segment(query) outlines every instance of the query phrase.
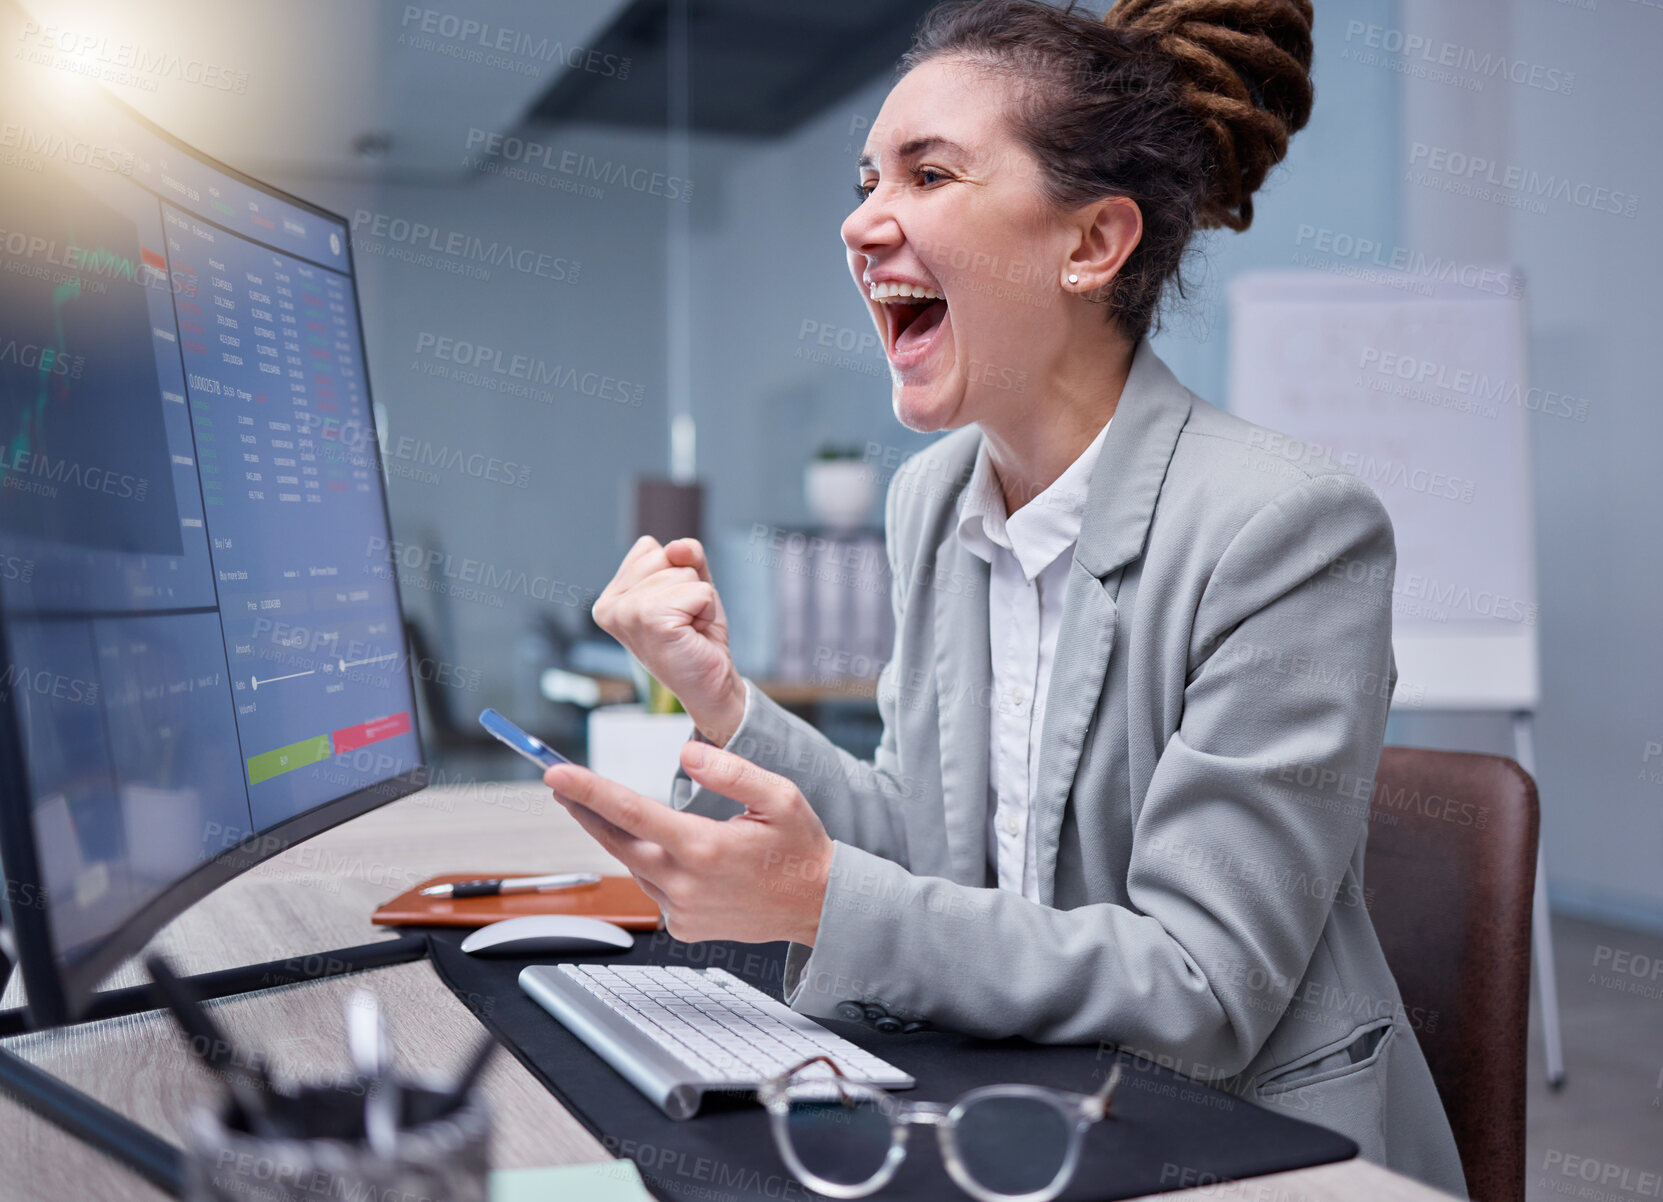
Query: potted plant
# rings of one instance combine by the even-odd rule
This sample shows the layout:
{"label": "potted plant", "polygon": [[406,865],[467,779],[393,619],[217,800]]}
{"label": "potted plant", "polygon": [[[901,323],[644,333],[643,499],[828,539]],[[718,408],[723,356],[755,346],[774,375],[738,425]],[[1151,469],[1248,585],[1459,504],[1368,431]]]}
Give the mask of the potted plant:
{"label": "potted plant", "polygon": [[865,523],[874,506],[877,495],[877,479],[869,464],[864,462],[861,448],[853,445],[843,446],[828,444],[819,449],[805,471],[805,501],[816,522],[836,530],[854,529]]}

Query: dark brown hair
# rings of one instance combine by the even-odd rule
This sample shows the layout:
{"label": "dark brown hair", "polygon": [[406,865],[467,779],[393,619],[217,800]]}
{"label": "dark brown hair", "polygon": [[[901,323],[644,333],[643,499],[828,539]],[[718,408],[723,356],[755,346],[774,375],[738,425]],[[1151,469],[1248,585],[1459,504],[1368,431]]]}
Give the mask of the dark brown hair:
{"label": "dark brown hair", "polygon": [[1290,135],[1306,124],[1311,108],[1312,0],[1121,0],[1101,19],[1037,0],[953,0],[930,10],[900,68],[903,73],[939,57],[960,57],[1013,81],[1015,102],[1010,117],[1015,134],[1040,163],[1042,188],[1050,202],[1065,211],[1107,196],[1126,196],[1137,202],[1143,218],[1143,238],[1100,296],[1126,333],[1136,340],[1157,320],[1162,295],[1169,279],[1183,295],[1182,262],[1194,230],[1221,226],[1243,231],[1253,220],[1252,194],[1286,152]]}

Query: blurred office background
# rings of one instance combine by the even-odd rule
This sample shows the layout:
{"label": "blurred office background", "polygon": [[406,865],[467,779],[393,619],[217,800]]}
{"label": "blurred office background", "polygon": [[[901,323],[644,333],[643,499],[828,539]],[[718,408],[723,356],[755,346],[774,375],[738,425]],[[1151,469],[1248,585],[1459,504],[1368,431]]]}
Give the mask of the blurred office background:
{"label": "blurred office background", "polygon": [[[817,455],[853,452],[880,486],[899,459],[927,442],[892,419],[883,356],[846,266],[837,227],[852,205],[853,164],[924,4],[908,0],[521,0],[212,5],[25,0],[37,46],[84,35],[79,56],[93,63],[122,43],[175,53],[200,71],[125,71],[109,89],[172,132],[238,168],[351,217],[406,610],[422,636],[431,696],[461,725],[486,703],[580,739],[582,707],[549,701],[542,675],[592,633],[586,611],[635,534],[634,480],[673,476],[703,485],[702,533],[722,550],[734,610],[750,613],[745,568],[817,521],[805,502],[805,472]],[[1533,1108],[1532,1194],[1552,1192],[1542,1149],[1663,1168],[1663,1000],[1598,980],[1620,952],[1655,955],[1663,925],[1663,577],[1663,412],[1657,382],[1663,156],[1657,154],[1663,7],[1641,0],[1319,0],[1314,118],[1258,201],[1251,231],[1203,237],[1190,275],[1197,287],[1171,310],[1156,347],[1195,392],[1228,407],[1228,286],[1245,272],[1299,266],[1343,275],[1402,252],[1464,264],[1517,266],[1525,280],[1530,382],[1574,400],[1573,412],[1530,413],[1541,698],[1536,714],[1536,766],[1565,1000],[1569,1087]],[[1396,714],[1390,741],[1514,753],[1506,714]],[[1572,191],[1541,203],[1512,188],[1462,195],[1467,169],[1427,171],[1437,153],[1567,180]],[[857,745],[872,736],[870,707],[858,683],[799,696]],[[441,747],[441,768],[476,754],[462,735]],[[477,249],[495,243],[514,255],[482,266]],[[747,650],[765,659],[777,630]]]}

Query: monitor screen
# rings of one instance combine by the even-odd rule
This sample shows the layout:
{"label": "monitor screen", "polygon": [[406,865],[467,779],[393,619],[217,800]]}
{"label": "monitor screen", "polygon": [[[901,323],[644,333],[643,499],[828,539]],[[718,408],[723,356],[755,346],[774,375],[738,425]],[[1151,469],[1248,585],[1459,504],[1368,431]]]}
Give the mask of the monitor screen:
{"label": "monitor screen", "polygon": [[0,160],[0,635],[3,645],[0,835],[8,907],[36,1013],[73,1012],[98,980],[182,907],[234,873],[331,824],[420,786],[423,767],[372,414],[348,229],[343,219],[244,177],[181,145],[112,101],[64,118],[31,117],[23,130],[34,150]]}

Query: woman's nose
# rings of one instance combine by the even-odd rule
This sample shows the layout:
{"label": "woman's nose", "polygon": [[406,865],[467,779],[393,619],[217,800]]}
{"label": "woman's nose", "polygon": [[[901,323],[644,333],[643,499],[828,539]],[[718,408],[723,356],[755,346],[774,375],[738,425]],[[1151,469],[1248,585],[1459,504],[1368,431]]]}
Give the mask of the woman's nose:
{"label": "woman's nose", "polygon": [[898,244],[902,240],[899,226],[884,194],[884,189],[880,186],[872,191],[849,215],[842,224],[841,235],[851,253],[864,253]]}

